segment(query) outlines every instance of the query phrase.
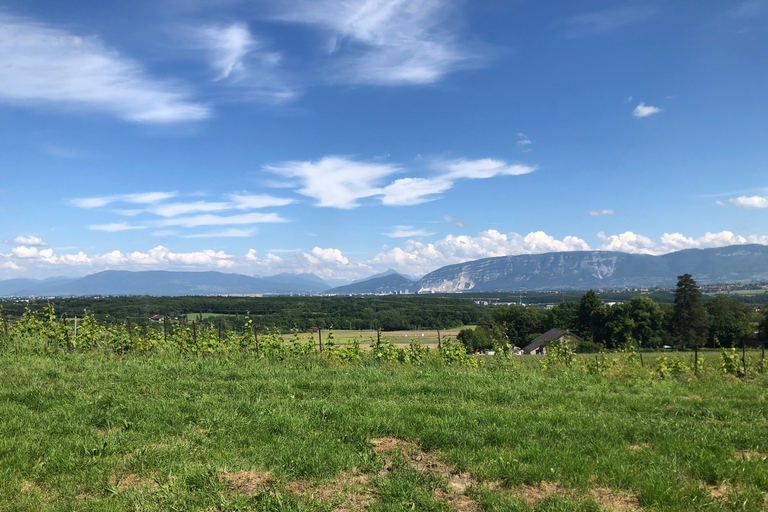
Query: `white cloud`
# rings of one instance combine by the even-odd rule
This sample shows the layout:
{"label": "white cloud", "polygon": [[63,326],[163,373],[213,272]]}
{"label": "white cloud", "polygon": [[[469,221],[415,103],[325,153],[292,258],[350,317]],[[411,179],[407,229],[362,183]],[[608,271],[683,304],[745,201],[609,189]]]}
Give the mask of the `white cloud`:
{"label": "white cloud", "polygon": [[268,171],[279,174],[286,178],[298,180],[297,193],[317,199],[316,206],[350,209],[360,206],[360,199],[380,196],[381,203],[385,205],[414,205],[437,199],[433,197],[452,188],[458,179],[484,179],[499,176],[510,176],[530,173],[537,169],[532,166],[507,164],[503,161],[488,159],[471,160],[463,159],[433,162],[432,167],[439,175],[429,178],[401,178],[384,185],[384,180],[394,174],[403,172],[402,168],[393,164],[360,162],[337,156],[328,156],[316,162],[306,161],[289,162],[263,167]]}
{"label": "white cloud", "polygon": [[17,105],[39,106],[46,103],[56,106],[106,112],[132,122],[147,123],[169,123],[201,120],[210,116],[209,107],[190,100],[190,94],[177,85],[150,77],[141,65],[108,47],[96,37],[81,37],[73,33],[24,18],[0,14],[0,89],[0,101]]}
{"label": "white cloud", "polygon": [[518,133],[517,135],[518,137],[517,144],[523,146],[527,146],[532,144],[532,142],[529,138],[528,136],[523,133]]}
{"label": "white cloud", "polygon": [[658,113],[662,111],[662,109],[657,107],[651,106],[645,106],[644,102],[640,102],[633,111],[632,115],[638,118],[642,118],[650,116],[650,115]]}
{"label": "white cloud", "polygon": [[391,267],[411,274],[420,275],[445,265],[489,257],[574,250],[589,250],[588,244],[580,238],[568,236],[560,241],[543,232],[532,232],[525,236],[514,233],[504,234],[494,230],[482,231],[478,236],[459,236],[449,235],[443,239],[433,243],[427,243],[411,240],[407,241],[402,248],[397,247],[378,254],[374,258],[371,263],[381,267]]}
{"label": "white cloud", "polygon": [[222,251],[207,250],[185,253],[174,253],[167,248],[162,246],[158,246],[145,253],[135,252],[125,255],[128,261],[142,266],[163,267],[170,265],[190,266],[201,267],[230,267],[234,265],[233,256],[227,254]]}
{"label": "white cloud", "polygon": [[218,26],[210,26],[199,29],[199,34],[212,54],[211,65],[218,73],[216,80],[228,79],[232,74],[245,69],[243,61],[247,54],[253,50],[257,45],[246,25],[241,23],[236,23],[226,27]]}
{"label": "white cloud", "polygon": [[234,206],[228,202],[218,202],[196,201],[189,203],[180,203],[180,202],[157,205],[150,208],[147,211],[163,217],[173,217],[181,215],[199,212],[210,212],[228,210]]}
{"label": "white cloud", "polygon": [[38,237],[33,235],[27,236],[22,236],[20,235],[11,240],[5,240],[6,245],[7,244],[22,245],[29,246],[42,247],[50,245]]}
{"label": "white cloud", "polygon": [[79,198],[72,199],[71,202],[75,206],[83,208],[95,208],[102,207],[115,202],[121,202],[135,204],[151,204],[158,203],[171,198],[178,196],[178,192],[146,192],[142,193],[120,194],[99,197]]}
{"label": "white cloud", "polygon": [[90,230],[99,231],[112,232],[116,232],[130,230],[144,229],[148,226],[142,226],[130,225],[126,222],[122,222],[118,223],[112,223],[92,225],[88,226]]}
{"label": "white cloud", "polygon": [[747,209],[759,209],[768,208],[768,197],[756,196],[740,196],[740,197],[729,199],[730,202],[735,205]]}
{"label": "white cloud", "polygon": [[400,238],[417,237],[433,235],[434,233],[426,231],[422,229],[415,229],[411,226],[404,226],[394,226],[393,231],[388,233],[384,233],[384,235],[393,238]]}
{"label": "white cloud", "polygon": [[382,190],[378,187],[383,179],[400,171],[401,169],[391,164],[358,162],[341,157],[329,156],[315,162],[306,161],[302,162],[294,161],[272,166],[265,166],[265,170],[279,174],[284,177],[298,179],[301,185],[297,192],[317,200],[316,206],[350,209],[359,206],[359,200],[365,198],[381,194]]}
{"label": "white cloud", "polygon": [[286,206],[295,202],[293,199],[287,198],[276,197],[268,195],[238,194],[229,194],[228,197],[234,203],[236,208],[241,209],[257,209],[261,208]]}
{"label": "white cloud", "polygon": [[288,85],[280,66],[283,56],[278,52],[267,51],[264,44],[252,35],[247,25],[243,23],[235,23],[228,25],[212,25],[185,30],[184,36],[193,40],[193,48],[201,50],[207,54],[209,63],[216,73],[215,81],[225,85],[238,87],[241,99],[256,99],[273,103],[280,103],[296,98],[299,94]]}
{"label": "white cloud", "polygon": [[609,216],[614,215],[614,210],[612,209],[605,209],[601,210],[589,210],[589,215],[592,216]]}
{"label": "white cloud", "polygon": [[416,205],[436,199],[435,195],[443,192],[449,189],[453,186],[453,182],[440,178],[433,179],[423,178],[402,178],[395,181],[382,189],[383,196],[381,200],[383,205]]}
{"label": "white cloud", "polygon": [[508,164],[503,161],[488,158],[475,160],[461,159],[435,163],[436,168],[444,168],[447,172],[445,177],[448,179],[479,179],[490,178],[498,176],[513,176],[527,174],[535,171],[537,167],[517,164]]}
{"label": "white cloud", "polygon": [[460,44],[451,32],[442,27],[453,2],[436,0],[352,0],[341,2],[334,0],[292,0],[281,2],[282,11],[278,16],[283,20],[314,25],[329,32],[331,36],[330,54],[340,60],[340,69],[332,78],[351,82],[390,85],[417,84],[430,84],[438,81],[451,72],[478,63],[478,56],[465,45]]}
{"label": "white cloud", "polygon": [[458,220],[449,215],[445,215],[443,218],[444,221],[448,223],[452,224],[460,228],[466,228],[468,225],[467,221],[463,220]]}
{"label": "white cloud", "polygon": [[219,232],[185,235],[182,238],[224,238],[251,237],[256,233],[256,228],[245,229],[231,228]]}
{"label": "white cloud", "polygon": [[236,225],[266,223],[273,223],[288,222],[275,213],[249,213],[245,214],[228,216],[220,216],[207,214],[187,217],[180,217],[162,220],[157,223],[160,226],[179,226],[188,228],[201,226],[224,225]]}
{"label": "white cloud", "polygon": [[570,17],[565,22],[566,28],[565,37],[576,37],[607,34],[624,28],[630,25],[647,20],[655,14],[656,10],[648,6],[630,5],[581,14]]}
{"label": "white cloud", "polygon": [[598,233],[598,237],[603,241],[602,245],[597,250],[623,252],[639,254],[654,254],[658,253],[657,246],[650,238],[628,231],[618,235],[607,236],[602,232]]}

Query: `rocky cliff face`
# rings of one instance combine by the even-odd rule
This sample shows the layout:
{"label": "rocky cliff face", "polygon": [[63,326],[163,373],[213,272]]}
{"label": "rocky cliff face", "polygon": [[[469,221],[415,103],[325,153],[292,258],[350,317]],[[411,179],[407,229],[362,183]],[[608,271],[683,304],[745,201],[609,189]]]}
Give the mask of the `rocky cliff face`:
{"label": "rocky cliff face", "polygon": [[675,284],[677,275],[690,272],[699,283],[760,281],[768,279],[768,247],[760,245],[746,245],[714,249],[686,250],[660,256],[640,255],[601,251],[582,251],[512,256],[484,259],[443,267],[424,276],[419,283],[420,292],[509,291],[516,290],[610,288],[649,286],[670,286]]}

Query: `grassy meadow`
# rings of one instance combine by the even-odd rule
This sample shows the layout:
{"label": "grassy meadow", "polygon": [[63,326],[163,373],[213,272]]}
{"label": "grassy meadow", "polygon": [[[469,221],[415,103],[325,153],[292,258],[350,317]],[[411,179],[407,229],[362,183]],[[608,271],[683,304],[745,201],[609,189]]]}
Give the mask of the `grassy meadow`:
{"label": "grassy meadow", "polygon": [[218,354],[208,357],[95,351],[38,355],[0,351],[0,511],[246,510],[285,511],[369,510],[374,511],[504,511],[765,510],[768,490],[768,376],[755,373],[742,380],[719,370],[719,354],[708,354],[699,377],[684,371],[663,378],[652,362],[615,356],[616,364],[588,372],[585,357],[570,366],[540,364],[548,358],[482,358],[479,368],[446,366],[433,352],[422,366],[380,362],[367,357],[346,365],[315,355],[278,360]]}

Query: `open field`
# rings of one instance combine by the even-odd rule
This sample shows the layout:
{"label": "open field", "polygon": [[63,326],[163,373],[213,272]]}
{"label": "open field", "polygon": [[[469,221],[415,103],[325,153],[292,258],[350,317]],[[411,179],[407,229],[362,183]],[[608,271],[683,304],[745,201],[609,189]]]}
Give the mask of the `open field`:
{"label": "open field", "polygon": [[[415,341],[422,343],[425,347],[434,348],[438,347],[438,331],[434,330],[418,330],[414,331],[408,330],[406,331],[381,331],[381,337],[382,341],[390,341],[398,345],[407,345]],[[352,342],[355,339],[359,339],[361,348],[370,349],[371,341],[376,339],[377,335],[376,331],[342,330],[333,330],[334,339],[336,343],[345,344]],[[460,330],[466,328],[475,328],[475,326],[463,326],[463,327],[439,331],[441,340],[444,342],[449,339],[455,340]],[[316,343],[318,339],[318,332],[313,333],[305,332],[300,335],[305,336],[313,335]],[[322,329],[322,340],[326,343],[328,336],[328,330]],[[292,339],[292,334],[286,334],[282,337],[287,341]]]}
{"label": "open field", "polygon": [[367,357],[352,365],[337,365],[315,355],[279,361],[228,356],[188,358],[167,354],[114,356],[107,353],[36,356],[3,354],[0,374],[0,510],[104,510],[430,511],[765,510],[768,487],[768,377],[759,374],[745,381],[717,372],[712,354],[704,376],[661,379],[654,372],[636,365],[605,377],[578,370],[542,370],[536,358],[486,358],[480,369],[460,369],[431,363],[418,367],[374,362]]}

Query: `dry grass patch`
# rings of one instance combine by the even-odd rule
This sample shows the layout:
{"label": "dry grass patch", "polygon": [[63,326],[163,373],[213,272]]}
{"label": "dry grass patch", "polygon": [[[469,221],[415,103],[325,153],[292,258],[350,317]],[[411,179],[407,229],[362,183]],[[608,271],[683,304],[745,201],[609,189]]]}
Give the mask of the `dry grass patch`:
{"label": "dry grass patch", "polygon": [[[471,474],[467,472],[461,473],[455,472],[451,467],[409,442],[397,438],[386,437],[382,438],[375,438],[370,440],[375,452],[379,454],[385,454],[399,451],[405,459],[415,466],[419,472],[437,474],[447,479],[449,489],[458,493],[463,493],[473,482]],[[391,470],[391,461],[385,458],[384,474]]]}
{"label": "dry grass patch", "polygon": [[142,478],[136,474],[131,473],[119,476],[114,474],[109,477],[109,484],[119,490],[135,489],[154,488],[159,487],[159,486],[155,477],[147,478]]}
{"label": "dry grass patch", "polygon": [[440,489],[435,491],[435,496],[445,501],[451,508],[460,512],[480,512],[479,508],[468,496],[461,494],[448,493]]}
{"label": "dry grass patch", "polygon": [[603,487],[599,487],[591,489],[591,494],[595,501],[600,504],[602,508],[618,512],[629,512],[640,511],[641,509],[638,497],[632,494],[626,492],[616,491]]}
{"label": "dry grass patch", "polygon": [[235,491],[250,497],[264,491],[268,488],[268,482],[272,479],[272,475],[271,471],[264,472],[252,471],[248,470],[232,473],[222,470],[220,473],[220,478],[228,483],[231,490]]}
{"label": "dry grass patch", "polygon": [[368,487],[370,480],[369,475],[342,472],[334,482],[324,485],[316,485],[311,482],[302,480],[286,482],[284,488],[293,494],[314,499],[318,501],[334,503],[334,510],[345,512],[363,511],[367,510],[374,497],[372,490]]}
{"label": "dry grass patch", "polygon": [[752,451],[736,451],[735,454],[736,458],[749,461],[764,461],[768,460],[768,454]]}
{"label": "dry grass patch", "polygon": [[521,486],[511,490],[513,495],[526,501],[529,505],[533,505],[548,496],[552,495],[565,497],[575,495],[573,491],[567,489],[557,482],[541,482],[534,485]]}

